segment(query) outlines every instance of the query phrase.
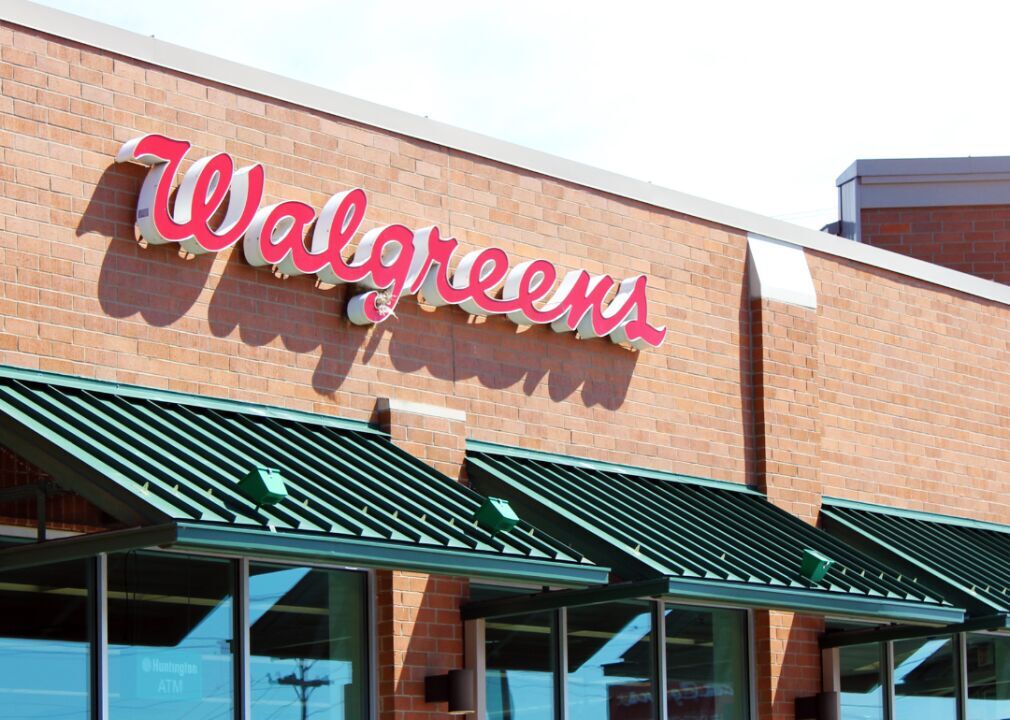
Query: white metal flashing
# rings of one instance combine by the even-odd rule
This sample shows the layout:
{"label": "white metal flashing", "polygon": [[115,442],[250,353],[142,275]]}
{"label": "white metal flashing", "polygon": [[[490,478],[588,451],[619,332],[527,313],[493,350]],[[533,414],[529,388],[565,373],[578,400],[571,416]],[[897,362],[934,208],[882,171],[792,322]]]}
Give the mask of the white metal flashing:
{"label": "white metal flashing", "polygon": [[816,293],[804,250],[799,246],[765,237],[748,234],[748,275],[751,297],[780,301],[789,304],[813,309],[817,307]]}
{"label": "white metal flashing", "polygon": [[855,187],[859,200],[855,207],[841,206],[842,222],[855,225],[858,239],[859,211],[866,208],[886,208],[1003,205],[1010,205],[1010,156],[988,157],[884,159],[857,160],[835,181],[839,188]]}
{"label": "white metal flashing", "polygon": [[857,177],[867,178],[898,177],[902,176],[934,179],[944,176],[955,176],[963,178],[988,178],[992,176],[1010,176],[1010,156],[982,156],[978,157],[917,158],[872,159],[860,159],[853,162],[836,180],[836,185],[840,186]]}
{"label": "white metal flashing", "polygon": [[665,188],[434,121],[154,39],[23,0],[5,0],[0,5],[0,22],[23,26],[179,72],[326,113],[611,194],[783,242],[908,276],[970,295],[1010,305],[1010,287],[891,252]]}
{"label": "white metal flashing", "polygon": [[379,413],[392,412],[399,412],[444,419],[452,421],[466,422],[466,415],[465,411],[417,402],[400,400],[393,398],[378,398],[376,408]]}

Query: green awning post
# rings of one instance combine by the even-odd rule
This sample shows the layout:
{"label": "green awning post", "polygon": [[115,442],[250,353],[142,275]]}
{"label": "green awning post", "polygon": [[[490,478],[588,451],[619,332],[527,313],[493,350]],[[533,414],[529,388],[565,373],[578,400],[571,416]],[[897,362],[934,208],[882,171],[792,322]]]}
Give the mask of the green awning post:
{"label": "green awning post", "polygon": [[834,563],[834,561],[823,554],[815,550],[807,548],[803,552],[801,567],[800,571],[803,577],[813,583],[820,583]]}
{"label": "green awning post", "polygon": [[258,467],[250,471],[238,484],[238,490],[258,506],[275,505],[287,498],[287,491],[282,477],[278,469]]}
{"label": "green awning post", "polygon": [[510,530],[518,524],[519,518],[512,508],[508,500],[495,497],[487,497],[475,514],[474,518],[480,527],[495,535],[501,532]]}

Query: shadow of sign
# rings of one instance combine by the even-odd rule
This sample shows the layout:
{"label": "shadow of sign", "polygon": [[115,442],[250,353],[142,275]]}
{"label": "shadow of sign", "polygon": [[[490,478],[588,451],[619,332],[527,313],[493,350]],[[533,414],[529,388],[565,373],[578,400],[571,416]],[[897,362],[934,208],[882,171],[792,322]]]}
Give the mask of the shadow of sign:
{"label": "shadow of sign", "polygon": [[[379,325],[366,327],[352,324],[344,315],[349,289],[346,285],[320,291],[309,276],[281,280],[246,264],[240,250],[232,249],[219,276],[213,276],[214,254],[183,258],[174,244],[141,246],[133,223],[137,197],[147,169],[131,164],[112,164],[104,171],[77,226],[77,236],[95,232],[109,239],[98,281],[99,305],[108,316],[121,319],[138,316],[151,326],[162,327],[199,319],[201,303],[206,303],[206,316],[211,334],[222,339],[237,333],[242,343],[251,348],[264,348],[280,338],[284,352],[299,355],[319,352],[311,383],[317,392],[329,395],[342,388],[356,362],[380,369],[390,365],[398,372],[417,375],[399,381],[406,385],[425,382],[425,374],[442,381],[461,382],[475,380],[485,387],[502,390],[514,387],[531,396],[544,381],[552,401],[565,401],[581,389],[582,403],[614,410],[623,404],[640,354],[601,339],[580,341],[571,333],[558,334],[545,327],[519,328],[501,317],[475,318],[456,307],[426,308],[407,297],[397,305],[396,316]],[[255,374],[262,356],[251,355],[232,362],[235,372]],[[299,358],[270,358],[276,365],[294,365]]]}

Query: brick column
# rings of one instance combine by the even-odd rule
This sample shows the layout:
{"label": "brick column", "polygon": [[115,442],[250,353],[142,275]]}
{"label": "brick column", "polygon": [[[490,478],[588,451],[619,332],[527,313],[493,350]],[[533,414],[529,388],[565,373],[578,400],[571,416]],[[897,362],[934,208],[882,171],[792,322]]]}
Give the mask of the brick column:
{"label": "brick column", "polygon": [[[816,297],[803,249],[751,237],[749,277],[752,298],[750,308],[751,367],[755,417],[756,483],[771,502],[809,523],[816,524],[821,500],[819,477],[820,435]],[[823,619],[787,612],[762,610],[754,612],[759,716],[760,720],[793,720],[795,698],[815,694],[821,690],[821,658],[817,640],[823,631]]]}
{"label": "brick column", "polygon": [[380,397],[376,404],[375,415],[380,426],[389,433],[392,441],[407,452],[422,460],[449,477],[462,479],[465,456],[466,424],[466,413],[460,410]]}
{"label": "brick column", "polygon": [[757,484],[773,503],[811,524],[815,524],[820,510],[821,492],[819,477],[820,453],[820,425],[817,378],[817,322],[815,310],[757,297],[751,303],[752,366],[756,424]]}
{"label": "brick column", "polygon": [[[459,605],[468,595],[467,579],[400,571],[376,572],[379,720],[419,720],[445,717],[446,705],[424,703],[424,677],[464,667],[463,624],[459,615]],[[450,477],[459,479],[463,477],[466,426],[464,413],[451,409],[381,398],[376,405],[376,417],[396,445]]]}

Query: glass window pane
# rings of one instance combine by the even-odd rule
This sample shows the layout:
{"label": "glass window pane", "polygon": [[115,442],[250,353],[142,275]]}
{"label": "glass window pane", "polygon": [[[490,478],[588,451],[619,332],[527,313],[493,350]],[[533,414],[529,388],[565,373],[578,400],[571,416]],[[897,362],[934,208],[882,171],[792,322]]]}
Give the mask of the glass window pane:
{"label": "glass window pane", "polygon": [[232,608],[233,566],[231,561],[153,552],[134,552],[108,556],[109,691],[110,718],[125,720],[178,720],[208,720],[230,716],[233,704]]}
{"label": "glass window pane", "polygon": [[978,634],[968,634],[966,640],[966,655],[968,675],[968,720],[1001,720],[1010,717],[1010,637]]}
{"label": "glass window pane", "polygon": [[651,718],[653,705],[651,609],[649,602],[628,602],[573,608],[568,609],[568,671],[567,684],[569,716],[578,720],[645,720]]}
{"label": "glass window pane", "polygon": [[883,665],[883,646],[878,643],[842,646],[839,651],[841,703],[841,720],[884,720]]}
{"label": "glass window pane", "polygon": [[747,637],[746,614],[742,611],[696,609],[666,604],[665,613],[668,719],[673,720],[704,718],[711,720],[742,720],[748,717],[749,691],[747,676]]}
{"label": "glass window pane", "polygon": [[356,720],[367,716],[367,671],[366,577],[364,573],[252,564],[250,568],[250,620],[252,717],[258,720]]}
{"label": "glass window pane", "polygon": [[0,575],[0,715],[7,720],[29,720],[57,718],[64,720],[86,720],[88,713],[89,656],[87,638],[87,562],[75,561],[4,573]]}
{"label": "glass window pane", "polygon": [[488,720],[551,720],[554,716],[554,658],[552,636],[552,613],[546,612],[517,616],[488,619],[485,624],[486,702]]}
{"label": "glass window pane", "polygon": [[895,720],[914,720],[950,718],[956,718],[956,672],[952,638],[938,638],[901,640],[894,642],[894,668]]}

